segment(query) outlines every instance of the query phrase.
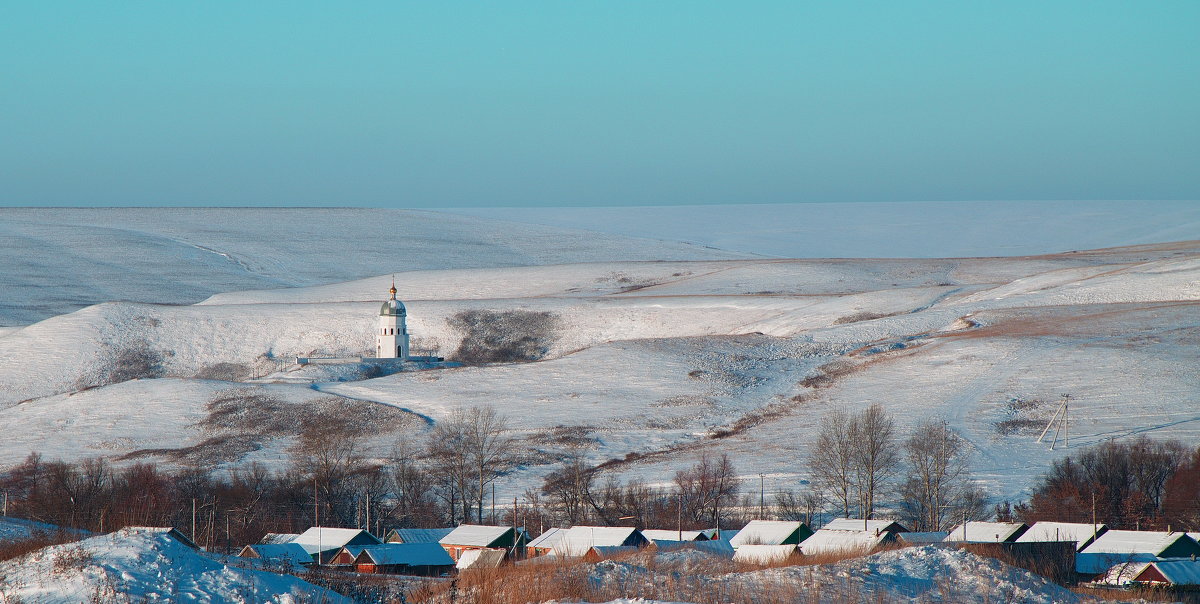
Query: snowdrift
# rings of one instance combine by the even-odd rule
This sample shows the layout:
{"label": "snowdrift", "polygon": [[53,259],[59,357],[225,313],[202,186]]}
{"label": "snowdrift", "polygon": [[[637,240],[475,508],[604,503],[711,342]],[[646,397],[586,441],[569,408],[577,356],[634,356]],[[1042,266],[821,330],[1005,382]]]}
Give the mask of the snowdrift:
{"label": "snowdrift", "polygon": [[162,531],[123,529],[117,532],[67,544],[51,546],[16,559],[0,563],[0,596],[14,601],[52,603],[107,602],[127,597],[136,601],[238,602],[243,603],[268,602],[287,604],[316,601],[350,603],[349,599],[291,576],[227,566],[187,546]]}

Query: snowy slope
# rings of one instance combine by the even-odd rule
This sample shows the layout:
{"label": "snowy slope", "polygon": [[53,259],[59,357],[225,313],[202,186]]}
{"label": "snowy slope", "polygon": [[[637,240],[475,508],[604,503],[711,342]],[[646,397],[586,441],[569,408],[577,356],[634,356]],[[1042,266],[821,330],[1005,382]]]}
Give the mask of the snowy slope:
{"label": "snowy slope", "polygon": [[[191,306],[107,302],[0,334],[0,418],[17,435],[0,449],[0,461],[15,463],[33,450],[69,459],[105,453],[116,457],[142,450],[217,447],[237,434],[213,432],[203,424],[213,398],[247,380],[290,382],[256,386],[278,400],[271,412],[285,415],[324,396],[369,413],[388,408],[413,434],[460,406],[493,404],[532,445],[530,463],[501,487],[518,494],[546,474],[566,439],[586,439],[593,462],[628,458],[613,469],[655,481],[669,480],[682,458],[707,450],[732,452],[742,473],[770,475],[772,490],[797,487],[816,419],[826,410],[880,403],[896,416],[902,432],[926,418],[945,417],[976,444],[976,469],[996,498],[1017,498],[1048,462],[1064,452],[1033,442],[1063,392],[1075,396],[1068,451],[1102,439],[1145,434],[1200,442],[1197,377],[1191,362],[1200,326],[1200,242],[1184,242],[1017,258],[912,260],[789,260],[767,259],[589,263],[543,266],[406,271],[396,275],[416,347],[452,356],[464,335],[451,325],[456,314],[471,310],[547,312],[555,326],[543,361],[405,373],[358,381],[356,375],[300,371],[291,365],[294,356],[363,354],[370,349],[378,305],[391,281],[391,272],[340,284],[219,294]],[[279,464],[293,433],[286,421],[278,433],[245,435],[221,464],[253,459]],[[114,360],[133,350],[157,358],[158,378],[107,385]],[[160,461],[179,462],[180,451],[158,453]]]}
{"label": "snowy slope", "polygon": [[284,604],[315,601],[330,602],[350,602],[348,598],[289,576],[227,566],[189,548],[165,534],[124,529],[115,533],[90,538],[79,542],[52,546],[0,564],[0,599],[26,602],[65,603],[114,601],[127,595],[139,601],[240,602],[270,602]]}
{"label": "snowy slope", "polygon": [[675,242],[642,239],[426,211],[330,208],[1,208],[0,213],[0,325],[23,325],[96,303],[119,300],[161,303],[193,303],[217,292],[321,284],[403,270],[514,266],[587,261],[735,258],[750,256]]}

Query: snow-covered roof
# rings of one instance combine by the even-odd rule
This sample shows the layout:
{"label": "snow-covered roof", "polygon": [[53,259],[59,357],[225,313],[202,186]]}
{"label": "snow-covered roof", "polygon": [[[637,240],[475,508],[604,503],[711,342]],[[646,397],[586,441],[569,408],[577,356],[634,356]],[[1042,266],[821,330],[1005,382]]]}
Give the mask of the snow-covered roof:
{"label": "snow-covered roof", "polygon": [[771,545],[747,544],[738,546],[733,556],[735,562],[766,564],[784,561],[800,552],[797,545]]}
{"label": "snow-covered roof", "polygon": [[566,529],[555,527],[548,529],[536,538],[528,543],[528,547],[535,548],[553,548],[560,540]]}
{"label": "snow-covered roof", "polygon": [[507,526],[472,525],[465,524],[457,527],[438,541],[443,545],[451,545],[481,547],[492,547],[495,542],[501,540],[513,527]]}
{"label": "snow-covered roof", "polygon": [[1183,557],[1200,552],[1200,545],[1186,533],[1178,532],[1150,531],[1108,530],[1076,555],[1076,570],[1081,573],[1088,574],[1102,573],[1117,564],[1133,562],[1152,562],[1166,555]]}
{"label": "snow-covered roof", "polygon": [[1084,546],[1093,539],[1093,534],[1101,534],[1108,529],[1104,524],[1094,525],[1087,523],[1043,522],[1035,522],[1027,531],[1017,538],[1016,543],[1038,542],[1072,541],[1077,543],[1077,549]]}
{"label": "snow-covered roof", "polygon": [[359,529],[320,527],[311,527],[291,541],[300,545],[310,554],[315,554],[319,551],[324,552],[334,549],[339,549],[353,542],[360,545],[379,544],[379,540],[365,530]]}
{"label": "snow-covered roof", "polygon": [[649,540],[695,541],[702,538],[709,539],[708,532],[699,530],[691,530],[681,531],[665,529],[643,529],[641,534]]}
{"label": "snow-covered roof", "polygon": [[944,542],[949,533],[948,531],[934,531],[930,532],[902,532],[897,534],[897,538],[911,545],[921,545],[936,544]]}
{"label": "snow-covered roof", "polygon": [[557,555],[572,557],[584,556],[590,548],[597,546],[643,545],[646,541],[635,527],[610,527],[576,526],[563,531],[558,543],[553,549]]}
{"label": "snow-covered roof", "polygon": [[[746,545],[781,545],[799,531],[803,533],[800,529],[805,526],[800,521],[776,521],[754,520],[741,529],[730,541],[731,545],[736,548]],[[801,534],[798,539],[803,539],[805,535]]]}
{"label": "snow-covered roof", "polygon": [[[355,558],[356,563],[370,562],[379,565],[438,566],[448,566],[456,564],[446,550],[437,543],[418,542],[416,543],[388,543],[379,545],[365,546]],[[502,557],[504,552],[498,552]]]}
{"label": "snow-covered roof", "polygon": [[[1181,560],[1162,561],[1150,563],[1149,566],[1153,567],[1170,583],[1174,585],[1200,585],[1200,561],[1185,559]],[[1141,581],[1145,580],[1139,574],[1134,580]]]}
{"label": "snow-covered roof", "polygon": [[1024,523],[1008,523],[969,521],[964,524],[957,525],[951,530],[944,542],[995,543],[1012,542],[1028,528]]}
{"label": "snow-covered roof", "polygon": [[801,552],[807,555],[842,552],[869,551],[893,538],[894,533],[856,530],[834,530],[822,528],[806,539],[800,545]]}
{"label": "snow-covered roof", "polygon": [[312,556],[301,545],[294,543],[283,543],[279,544],[252,544],[244,547],[238,556],[245,557],[256,557],[263,560],[288,562],[295,564],[311,564],[313,560]]}
{"label": "snow-covered roof", "polygon": [[385,541],[389,542],[406,543],[439,543],[441,539],[450,534],[455,529],[451,527],[445,528],[398,528],[389,530]]}
{"label": "snow-covered roof", "polygon": [[883,519],[871,519],[867,520],[846,518],[837,518],[830,521],[822,527],[822,529],[856,531],[862,531],[864,530],[872,532],[878,531],[883,532],[908,532],[904,526],[895,521]]}
{"label": "snow-covered roof", "polygon": [[502,564],[505,556],[505,551],[501,550],[483,549],[476,549],[463,552],[455,567],[460,570],[471,569],[496,568]]}
{"label": "snow-covered roof", "polygon": [[288,533],[266,533],[259,542],[261,544],[280,544],[293,542],[300,534]]}

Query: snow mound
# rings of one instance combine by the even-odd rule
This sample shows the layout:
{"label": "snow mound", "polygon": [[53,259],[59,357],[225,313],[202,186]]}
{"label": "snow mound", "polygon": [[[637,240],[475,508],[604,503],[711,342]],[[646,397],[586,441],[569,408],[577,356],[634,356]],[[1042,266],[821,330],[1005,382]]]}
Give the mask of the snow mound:
{"label": "snow mound", "polygon": [[165,532],[123,529],[114,533],[90,538],[79,542],[48,547],[19,558],[0,563],[0,601],[18,601],[48,603],[67,602],[113,601],[127,595],[135,601],[244,602],[272,602],[282,604],[313,601],[330,602],[351,602],[347,598],[294,577],[226,566],[188,547]]}
{"label": "snow mound", "polygon": [[[1084,602],[1090,600],[1027,571],[1009,566],[997,560],[950,548],[928,546],[896,550],[820,566],[793,566],[755,571],[695,577],[687,586],[699,593],[719,599],[728,594],[795,594],[799,600],[825,602],[870,601],[938,603],[1018,602],[1040,604]],[[588,576],[593,587],[602,592],[616,590],[622,595],[668,596],[690,598],[699,596],[663,592],[657,589],[672,577],[629,562],[603,561],[595,565]]]}

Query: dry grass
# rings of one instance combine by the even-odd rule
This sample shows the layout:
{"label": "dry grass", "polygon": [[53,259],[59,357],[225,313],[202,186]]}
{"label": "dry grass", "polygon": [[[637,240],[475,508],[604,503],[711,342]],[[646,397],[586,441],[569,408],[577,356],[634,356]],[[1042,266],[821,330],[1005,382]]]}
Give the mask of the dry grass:
{"label": "dry grass", "polygon": [[407,601],[435,604],[524,604],[528,602],[554,600],[563,601],[604,602],[620,598],[640,598],[652,600],[683,601],[701,604],[795,604],[815,603],[858,604],[891,602],[887,593],[864,594],[855,582],[847,579],[844,584],[797,580],[795,575],[787,577],[767,574],[749,581],[731,580],[725,575],[731,572],[743,573],[779,568],[812,566],[861,557],[864,553],[854,552],[794,558],[767,564],[714,563],[700,572],[681,572],[672,565],[659,563],[651,551],[624,554],[596,564],[575,560],[544,560],[492,569],[463,571],[454,581],[422,584],[406,593]]}
{"label": "dry grass", "polygon": [[1124,589],[1114,588],[1099,588],[1079,586],[1070,588],[1075,593],[1105,601],[1120,602],[1142,601],[1147,602],[1200,602],[1200,593],[1177,593],[1163,589],[1147,588]]}
{"label": "dry grass", "polygon": [[27,539],[9,540],[0,540],[0,561],[16,558],[48,546],[78,541],[83,537],[79,534],[61,530],[54,532],[41,532],[35,533]]}

